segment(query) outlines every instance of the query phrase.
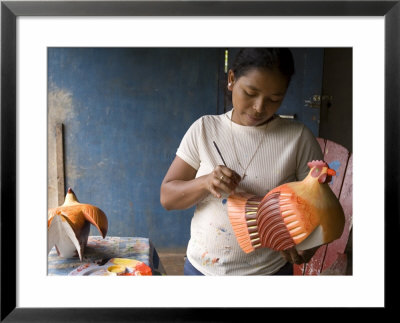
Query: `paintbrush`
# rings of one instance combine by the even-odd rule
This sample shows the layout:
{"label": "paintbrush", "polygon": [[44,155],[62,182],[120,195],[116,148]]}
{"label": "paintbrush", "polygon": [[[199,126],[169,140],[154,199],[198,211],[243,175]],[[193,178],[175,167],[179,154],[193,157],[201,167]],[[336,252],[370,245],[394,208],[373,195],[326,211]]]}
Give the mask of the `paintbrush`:
{"label": "paintbrush", "polygon": [[222,160],[223,164],[227,167],[227,166],[223,157],[216,143],[215,142],[214,140],[213,143],[218,153]]}

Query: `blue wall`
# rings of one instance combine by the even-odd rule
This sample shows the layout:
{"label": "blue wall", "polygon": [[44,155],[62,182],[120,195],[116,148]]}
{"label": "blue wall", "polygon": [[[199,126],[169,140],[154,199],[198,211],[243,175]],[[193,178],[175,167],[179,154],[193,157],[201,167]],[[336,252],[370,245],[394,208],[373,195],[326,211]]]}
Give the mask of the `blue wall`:
{"label": "blue wall", "polygon": [[[48,93],[62,92],[69,95],[73,103],[63,109],[64,136],[66,187],[72,187],[81,202],[93,204],[101,208],[107,215],[109,222],[109,236],[148,236],[157,248],[185,246],[189,238],[190,222],[193,210],[166,212],[160,204],[160,184],[173,158],[182,137],[194,120],[205,114],[216,114],[218,107],[218,61],[223,58],[223,51],[216,49],[153,49],[85,48],[48,48]],[[93,226],[90,234],[99,235]]]}

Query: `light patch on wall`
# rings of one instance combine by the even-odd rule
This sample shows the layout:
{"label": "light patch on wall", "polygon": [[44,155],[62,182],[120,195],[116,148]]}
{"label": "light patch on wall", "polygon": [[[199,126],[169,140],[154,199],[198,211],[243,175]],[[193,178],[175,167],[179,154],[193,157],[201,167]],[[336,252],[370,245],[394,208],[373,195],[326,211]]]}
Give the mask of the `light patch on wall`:
{"label": "light patch on wall", "polygon": [[48,208],[58,206],[57,193],[57,174],[56,151],[56,123],[64,123],[74,117],[75,113],[73,106],[73,97],[71,92],[59,88],[52,83],[49,87],[48,97],[47,118],[47,143],[48,155],[47,153],[48,163]]}

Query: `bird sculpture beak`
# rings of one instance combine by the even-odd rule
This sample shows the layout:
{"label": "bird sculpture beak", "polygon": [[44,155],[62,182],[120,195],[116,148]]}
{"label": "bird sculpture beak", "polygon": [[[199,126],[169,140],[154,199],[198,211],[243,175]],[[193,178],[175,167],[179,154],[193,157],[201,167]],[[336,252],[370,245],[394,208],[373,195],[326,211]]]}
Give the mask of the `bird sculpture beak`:
{"label": "bird sculpture beak", "polygon": [[335,176],[336,175],[336,171],[332,169],[328,168],[327,173],[328,176]]}

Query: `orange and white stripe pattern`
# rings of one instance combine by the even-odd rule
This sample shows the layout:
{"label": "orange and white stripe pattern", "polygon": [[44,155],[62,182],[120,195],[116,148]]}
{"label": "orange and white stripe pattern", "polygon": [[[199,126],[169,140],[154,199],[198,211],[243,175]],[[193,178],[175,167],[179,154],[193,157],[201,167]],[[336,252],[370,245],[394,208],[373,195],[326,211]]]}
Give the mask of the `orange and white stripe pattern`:
{"label": "orange and white stripe pattern", "polygon": [[239,193],[229,196],[228,201],[228,212],[230,221],[236,237],[241,249],[247,253],[249,253],[255,250],[255,248],[261,247],[261,240],[258,232],[257,219],[256,220],[258,207],[262,198],[254,195],[243,193]]}

